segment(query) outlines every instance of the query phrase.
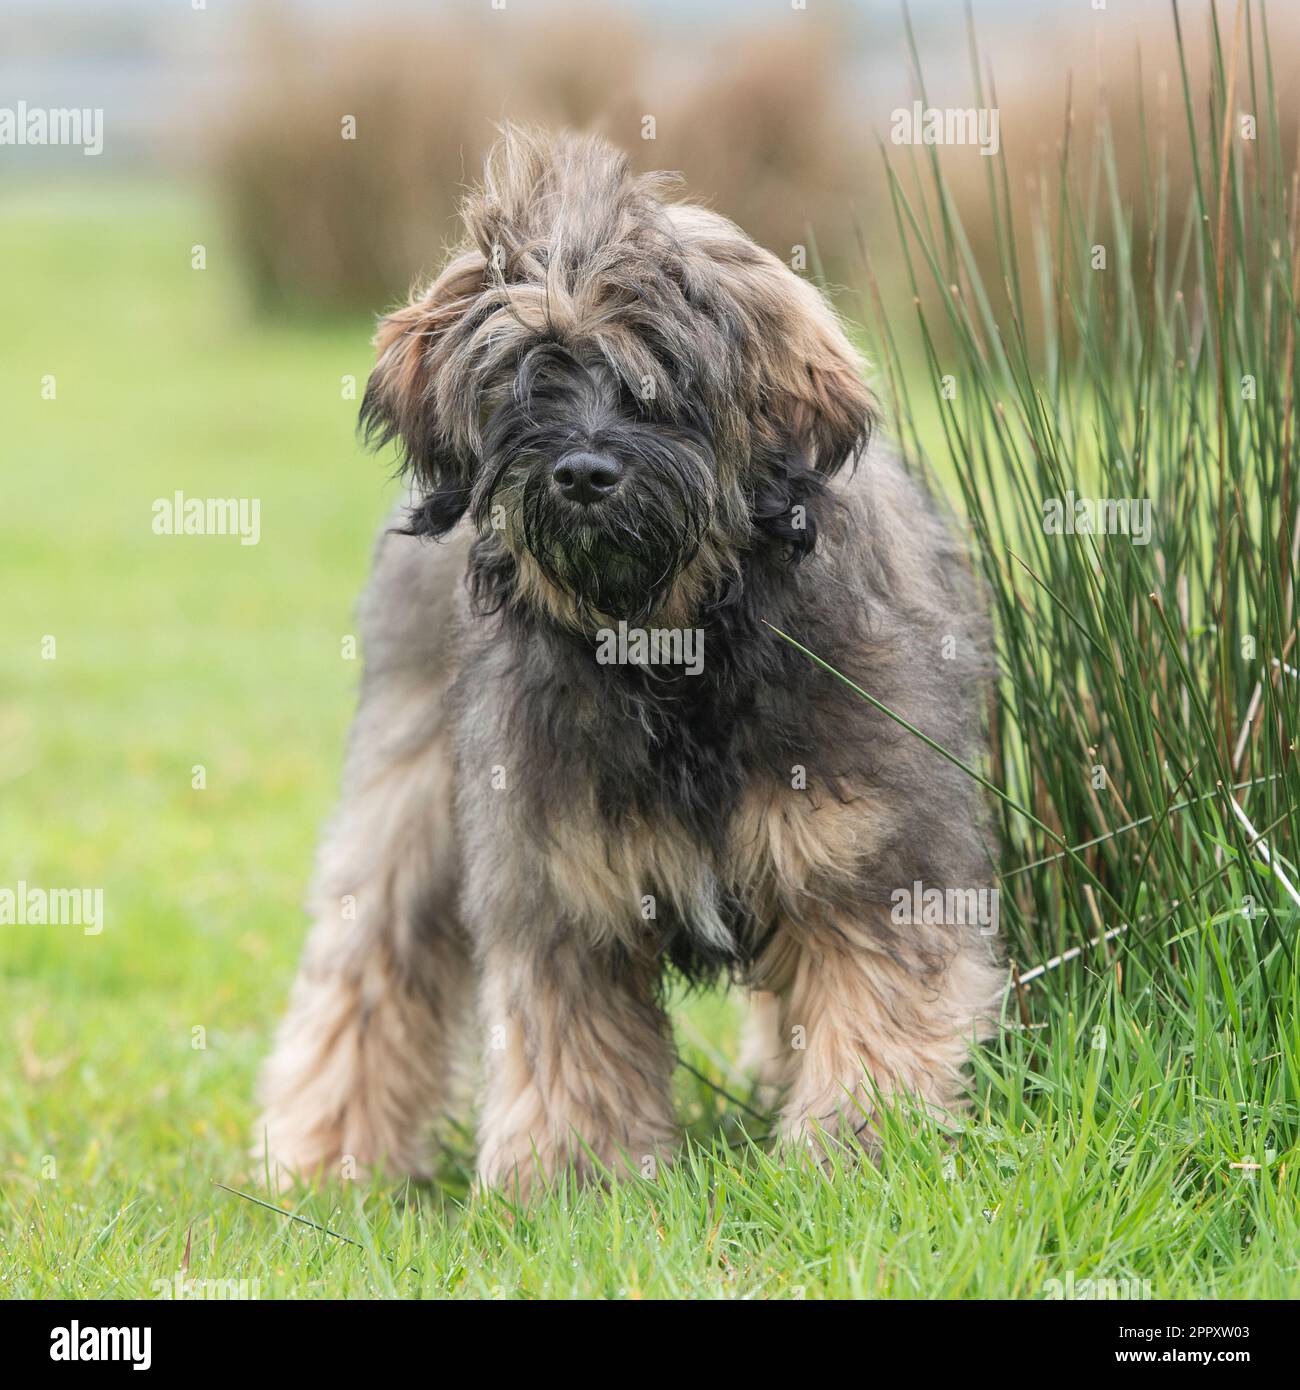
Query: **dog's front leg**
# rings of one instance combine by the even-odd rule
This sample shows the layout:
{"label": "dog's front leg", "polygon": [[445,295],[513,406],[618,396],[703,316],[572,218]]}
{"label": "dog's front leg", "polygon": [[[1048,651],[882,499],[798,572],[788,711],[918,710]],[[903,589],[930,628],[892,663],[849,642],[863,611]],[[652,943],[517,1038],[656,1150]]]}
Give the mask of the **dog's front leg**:
{"label": "dog's front leg", "polygon": [[918,928],[909,936],[900,936],[881,907],[798,924],[784,950],[786,973],[781,989],[784,1068],[788,1091],[780,1119],[783,1140],[820,1151],[826,1138],[875,1147],[879,1101],[906,1094],[938,1117],[957,1108],[964,1094],[962,1070],[974,1041],[988,1032],[1002,981],[986,941],[942,928]]}
{"label": "dog's front leg", "polygon": [[669,1156],[676,1129],[669,1092],[674,1059],[669,1022],[656,1000],[656,972],[607,947],[595,947],[568,929],[552,939],[525,938],[517,933],[489,945],[482,954],[481,1021],[486,1037],[485,1085],[479,1137],[480,1180],[526,1198],[569,1164],[579,1177],[593,1176],[593,1159],[603,1168],[653,1176],[655,1165]]}
{"label": "dog's front leg", "polygon": [[431,1129],[459,1100],[461,1065],[469,1036],[474,986],[469,946],[454,909],[456,857],[450,810],[450,763],[440,724],[437,683],[388,680],[372,675],[354,728],[342,806],[322,845],[312,904],[316,918],[272,1056],[262,1072],[264,1114],[257,1132],[256,1153],[282,1184],[293,1175],[353,1176],[382,1165],[393,1174],[428,1175],[432,1168]]}

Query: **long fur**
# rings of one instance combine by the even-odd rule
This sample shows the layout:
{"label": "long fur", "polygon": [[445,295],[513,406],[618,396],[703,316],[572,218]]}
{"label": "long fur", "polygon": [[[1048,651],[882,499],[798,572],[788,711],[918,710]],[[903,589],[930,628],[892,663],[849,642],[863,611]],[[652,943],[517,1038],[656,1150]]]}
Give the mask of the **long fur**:
{"label": "long fur", "polygon": [[[322,855],[319,920],[267,1080],[265,1132],[274,1158],[297,1173],[339,1161],[344,1143],[359,1162],[422,1171],[429,1123],[449,1106],[465,1038],[453,1025],[476,983],[482,1083],[479,1160],[484,1179],[528,1188],[566,1163],[652,1165],[671,1154],[670,1031],[659,1000],[666,969],[703,982],[724,973],[763,992],[764,1027],[753,1052],[786,1097],[781,1129],[794,1142],[836,1133],[869,1144],[878,1096],[902,1089],[941,1111],[958,1103],[966,1047],[988,1022],[1000,981],[993,946],[971,926],[898,924],[887,910],[896,889],[984,887],[991,867],[985,820],[970,780],[777,636],[781,628],[951,751],[976,757],[989,659],[986,623],[952,526],[886,450],[867,446],[875,416],[859,359],[823,296],[718,214],[680,201],[665,175],[633,176],[624,157],[599,140],[506,131],[463,210],[466,239],[434,281],[381,323],[361,423],[372,443],[399,442],[412,498],[382,538],[364,608],[368,668],[339,819]],[[701,631],[703,668],[597,661],[599,634],[618,621]],[[584,512],[551,486],[552,465],[573,447],[603,449],[625,469],[618,492]],[[369,905],[342,930],[332,904],[341,894]]]}

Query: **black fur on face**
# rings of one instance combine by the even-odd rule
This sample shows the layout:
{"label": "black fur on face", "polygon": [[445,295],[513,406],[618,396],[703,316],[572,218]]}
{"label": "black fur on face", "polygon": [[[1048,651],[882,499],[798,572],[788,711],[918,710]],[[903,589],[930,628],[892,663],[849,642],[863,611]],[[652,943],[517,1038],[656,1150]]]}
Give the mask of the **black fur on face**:
{"label": "black fur on face", "polygon": [[[470,512],[481,535],[500,530],[506,547],[517,558],[525,551],[551,583],[574,597],[579,610],[635,621],[651,615],[678,574],[694,559],[713,518],[716,491],[715,462],[705,420],[656,418],[601,364],[584,365],[558,344],[542,342],[526,352],[508,396],[492,412],[483,431],[483,459],[470,494]],[[622,479],[612,495],[586,507],[565,498],[552,477],[557,460],[577,449],[609,454],[622,467]]]}
{"label": "black fur on face", "polygon": [[[749,457],[720,472],[716,438],[705,403],[688,390],[677,390],[671,412],[639,399],[600,361],[583,362],[559,343],[540,340],[526,352],[513,379],[502,391],[484,393],[481,462],[450,470],[410,508],[405,533],[438,539],[469,514],[485,543],[478,550],[471,582],[484,608],[499,607],[515,584],[518,559],[526,553],[549,582],[573,597],[578,612],[640,623],[655,613],[678,576],[695,560],[707,538],[733,555],[774,554],[792,565],[814,551],[820,517],[830,504],[825,477],[796,446],[754,448]],[[611,453],[625,473],[615,496],[586,508],[567,501],[553,485],[552,471],[561,455],[579,448]],[[736,573],[719,571],[701,606],[727,601]],[[374,421],[368,399],[362,421]]]}

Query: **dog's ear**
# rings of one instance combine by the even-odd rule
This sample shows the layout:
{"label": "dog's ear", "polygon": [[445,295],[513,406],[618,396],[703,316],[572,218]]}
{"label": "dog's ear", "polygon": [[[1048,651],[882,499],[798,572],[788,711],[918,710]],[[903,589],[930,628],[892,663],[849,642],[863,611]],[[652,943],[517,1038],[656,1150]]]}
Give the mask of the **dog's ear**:
{"label": "dog's ear", "polygon": [[428,288],[415,292],[408,304],[381,319],[374,340],[378,357],[362,402],[359,425],[366,443],[374,448],[398,440],[403,466],[421,497],[409,514],[408,531],[437,537],[449,531],[463,516],[469,504],[473,472],[473,438],[467,426],[466,402],[457,398],[457,375],[446,369],[454,347],[455,329],[483,289],[485,264],[482,256],[470,251],[455,258]]}
{"label": "dog's ear", "polygon": [[774,344],[770,407],[778,429],[818,472],[829,477],[858,456],[867,444],[876,422],[876,403],[864,379],[865,365],[851,344],[830,305],[817,289],[780,265],[787,293],[776,314],[784,320]]}
{"label": "dog's ear", "polygon": [[[676,235],[683,291],[687,301],[717,326],[721,339],[703,366],[706,379],[716,379],[719,408],[756,431],[758,446],[769,451],[785,451],[828,477],[862,452],[876,419],[876,404],[864,380],[864,366],[825,296],[717,212],[689,204],[673,204],[663,209]],[[717,363],[727,362],[725,380],[717,376]]]}

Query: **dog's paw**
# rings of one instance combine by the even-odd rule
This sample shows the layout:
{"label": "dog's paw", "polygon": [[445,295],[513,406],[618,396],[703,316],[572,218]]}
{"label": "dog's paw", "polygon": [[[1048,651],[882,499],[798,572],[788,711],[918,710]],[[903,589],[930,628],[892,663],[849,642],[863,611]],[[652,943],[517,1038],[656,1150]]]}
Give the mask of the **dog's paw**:
{"label": "dog's paw", "polygon": [[841,1094],[837,1100],[826,1096],[813,1103],[788,1105],[779,1118],[778,1148],[790,1158],[805,1158],[827,1171],[838,1160],[877,1157],[879,1150],[879,1136],[873,1124],[873,1113],[849,1094]]}
{"label": "dog's paw", "polygon": [[368,1169],[333,1150],[323,1150],[318,1147],[268,1143],[263,1132],[248,1149],[250,1169],[255,1177],[264,1178],[270,1190],[284,1194],[298,1187],[314,1187],[346,1178],[368,1177]]}
{"label": "dog's paw", "polygon": [[431,1177],[432,1164],[427,1143],[395,1156],[377,1155],[372,1147],[356,1142],[348,1145],[346,1137],[321,1128],[300,1133],[263,1122],[249,1151],[251,1171],[257,1176],[264,1176],[273,1190],[284,1192],[297,1187],[316,1187],[338,1183],[369,1182],[374,1176],[407,1177],[420,1181]]}
{"label": "dog's paw", "polygon": [[554,1135],[543,1135],[538,1141],[528,1135],[514,1135],[481,1146],[477,1184],[478,1190],[495,1189],[513,1200],[527,1203],[566,1183],[605,1185],[612,1178],[636,1177],[652,1181],[663,1166],[671,1161],[673,1136],[660,1134],[622,1144],[607,1140],[585,1141],[576,1134],[566,1140]]}

